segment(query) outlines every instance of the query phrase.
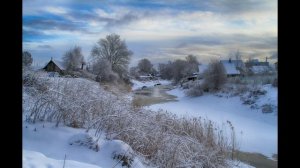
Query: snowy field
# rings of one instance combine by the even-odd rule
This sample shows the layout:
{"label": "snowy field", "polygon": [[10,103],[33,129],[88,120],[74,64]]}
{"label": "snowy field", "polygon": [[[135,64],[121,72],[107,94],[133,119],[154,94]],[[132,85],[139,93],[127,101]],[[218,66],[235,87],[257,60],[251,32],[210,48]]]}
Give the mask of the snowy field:
{"label": "snowy field", "polygon": [[[98,168],[102,167],[104,168],[111,167],[122,168],[121,163],[118,163],[118,161],[112,159],[113,153],[125,153],[132,150],[127,144],[123,142],[118,140],[114,140],[110,141],[106,140],[102,136],[98,141],[100,150],[97,152],[85,146],[74,145],[70,145],[70,140],[74,139],[74,135],[80,138],[85,131],[84,129],[76,129],[68,127],[55,127],[55,123],[45,123],[43,128],[42,124],[31,124],[23,123],[23,168],[36,168],[63,167],[63,161],[66,154],[65,168]],[[142,168],[144,167],[140,161],[136,158],[133,162],[132,167],[135,168]],[[92,131],[90,134],[92,137]],[[33,130],[36,128],[36,131]]]}
{"label": "snowy field", "polygon": [[[163,109],[183,117],[200,117],[209,119],[219,124],[220,126],[228,120],[232,123],[235,129],[239,146],[241,151],[262,153],[270,158],[273,154],[277,154],[277,113],[270,113],[266,114],[262,113],[260,109],[255,110],[250,108],[249,106],[243,105],[239,97],[218,97],[210,94],[199,97],[193,98],[186,97],[183,90],[177,88],[168,92],[169,94],[177,96],[178,101],[152,105],[146,108],[154,110]],[[257,100],[257,104],[261,105],[265,103],[270,103],[277,106],[277,88],[275,88],[270,85],[266,85],[262,88],[267,91],[267,94],[262,96]]]}

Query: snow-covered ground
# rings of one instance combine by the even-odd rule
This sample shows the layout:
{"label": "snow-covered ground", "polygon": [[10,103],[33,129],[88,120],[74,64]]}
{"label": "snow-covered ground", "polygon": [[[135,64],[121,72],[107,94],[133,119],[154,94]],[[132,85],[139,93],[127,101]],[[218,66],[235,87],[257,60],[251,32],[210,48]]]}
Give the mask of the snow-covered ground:
{"label": "snow-covered ground", "polygon": [[[125,153],[132,150],[128,145],[121,141],[117,140],[110,141],[106,140],[101,137],[98,142],[100,150],[97,152],[89,149],[85,146],[70,145],[70,141],[74,141],[74,139],[80,139],[86,132],[82,129],[76,129],[68,127],[55,127],[55,124],[51,123],[37,124],[33,124],[23,123],[23,168],[59,168],[65,166],[65,168],[104,168],[109,167],[122,168],[121,163],[112,159],[113,153]],[[252,166],[238,161],[232,161],[228,160],[229,165],[236,165],[232,168],[253,168]],[[132,168],[141,168],[145,167],[138,158],[135,158],[132,165]],[[88,134],[92,136],[92,132]],[[35,127],[37,131],[34,131]],[[66,155],[66,159],[64,159]]]}
{"label": "snow-covered ground", "polygon": [[148,87],[152,87],[156,84],[160,83],[162,85],[167,85],[171,83],[171,81],[167,80],[158,80],[144,81],[132,80],[133,83],[132,90],[140,89],[144,86]]}
{"label": "snow-covered ground", "polygon": [[[104,131],[98,140],[94,135],[94,130],[90,130],[87,134],[85,129],[77,129],[65,126],[55,127],[55,123],[47,123],[49,122],[32,124],[23,121],[23,126],[22,130],[23,136],[23,167],[27,168],[60,167],[65,163],[65,168],[78,168],[80,167],[89,168],[112,167],[121,168],[122,163],[113,159],[113,154],[123,154],[131,156],[134,159],[131,168],[140,168],[147,167],[140,162],[143,158],[137,155],[132,151],[131,147],[122,141],[118,140],[106,140]],[[98,91],[101,90],[101,96],[104,97],[108,96],[109,92],[104,92],[101,87],[97,84],[87,80],[78,78],[75,79],[71,78],[64,78],[63,81],[67,81],[71,84],[81,85],[88,85],[95,94],[99,95]],[[27,93],[27,88],[23,94],[23,108],[24,112],[28,112],[30,106],[32,106],[34,97]],[[169,84],[169,81],[154,81],[145,83],[136,81],[138,87],[146,86],[151,87],[158,82],[162,84]],[[177,95],[180,100],[186,98],[181,90],[177,89],[169,91],[172,94]],[[63,82],[59,80],[59,78],[48,78],[53,83]],[[237,167],[251,168],[251,166],[241,163]],[[81,145],[81,142],[85,142],[89,145]],[[26,116],[23,116],[23,120],[25,120]],[[78,140],[84,140],[79,142]],[[66,157],[64,162],[65,155]]]}
{"label": "snow-covered ground", "polygon": [[[173,113],[179,116],[188,117],[200,117],[209,119],[221,125],[227,122],[227,120],[231,122],[235,128],[236,134],[240,148],[240,150],[250,152],[258,152],[270,157],[277,152],[277,113],[271,113],[265,114],[261,112],[261,109],[251,109],[249,106],[243,105],[239,97],[218,97],[210,94],[194,98],[186,97],[182,89],[177,88],[170,91],[167,93],[177,96],[178,101],[152,105],[146,108],[154,110],[162,109]],[[267,103],[273,104],[277,106],[277,88],[275,88],[270,85],[267,85],[262,88],[267,91],[267,94],[260,97],[256,102],[260,105]]]}
{"label": "snow-covered ground", "polygon": [[[123,142],[118,140],[114,140],[110,141],[104,139],[104,136],[100,138],[98,142],[100,150],[97,152],[85,146],[70,145],[70,140],[74,139],[74,136],[78,135],[82,135],[86,131],[83,129],[76,129],[68,127],[55,127],[55,123],[33,124],[23,123],[23,167],[25,168],[62,167],[65,155],[66,155],[65,168],[98,168],[103,167],[103,168],[116,166],[120,168],[122,163],[118,163],[118,161],[112,159],[114,152],[119,153],[125,153],[132,150],[127,144]],[[132,164],[132,168],[140,168],[144,167],[142,163],[136,157]],[[89,135],[93,136],[92,131]],[[36,128],[36,131],[33,130]]]}
{"label": "snow-covered ground", "polygon": [[[39,152],[27,150],[23,150],[23,168],[54,168],[63,167],[64,163],[64,160],[58,160],[47,157],[43,154]],[[65,168],[101,168],[101,167],[89,164],[83,163],[77,161],[65,159]]]}

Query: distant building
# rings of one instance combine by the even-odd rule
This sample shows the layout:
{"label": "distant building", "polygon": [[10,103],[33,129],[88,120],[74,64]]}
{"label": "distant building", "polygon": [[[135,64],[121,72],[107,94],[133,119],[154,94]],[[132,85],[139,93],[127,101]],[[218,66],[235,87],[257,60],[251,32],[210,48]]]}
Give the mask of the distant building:
{"label": "distant building", "polygon": [[246,62],[245,64],[248,69],[248,73],[249,72],[252,74],[258,74],[271,73],[272,69],[270,65],[269,64],[268,60],[267,60],[268,58],[266,57],[266,61],[262,62],[257,59],[253,59]]}
{"label": "distant building", "polygon": [[249,61],[248,60],[245,64],[247,68],[248,66],[248,68],[254,66],[269,66],[269,61],[268,63],[266,58],[266,62],[261,62],[257,59],[253,59]]}
{"label": "distant building", "polygon": [[51,60],[47,63],[43,69],[48,72],[57,72],[61,74],[65,69],[62,63],[61,62],[52,60],[52,57]]}

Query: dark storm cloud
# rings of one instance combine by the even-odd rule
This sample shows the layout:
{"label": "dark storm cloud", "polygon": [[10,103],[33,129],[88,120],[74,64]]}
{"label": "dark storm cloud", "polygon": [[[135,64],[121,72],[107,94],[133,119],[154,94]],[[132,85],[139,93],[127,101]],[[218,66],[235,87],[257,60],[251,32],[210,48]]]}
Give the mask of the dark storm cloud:
{"label": "dark storm cloud", "polygon": [[24,22],[24,26],[27,26],[35,29],[42,30],[61,30],[74,31],[80,29],[84,29],[84,27],[80,24],[73,22],[66,21],[64,20],[57,20],[37,19],[35,20],[29,20]]}
{"label": "dark storm cloud", "polygon": [[183,48],[192,45],[213,46],[227,45],[234,44],[238,44],[241,46],[247,46],[249,47],[262,49],[277,48],[277,37],[271,36],[262,37],[258,36],[252,36],[240,34],[234,34],[228,35],[220,34],[216,34],[213,36],[209,36],[205,35],[192,37],[181,38],[176,40],[178,43],[173,47],[178,48]]}
{"label": "dark storm cloud", "polygon": [[113,27],[117,27],[125,25],[130,23],[139,19],[140,18],[136,15],[132,13],[128,13],[126,14],[120,18],[116,19],[113,19],[108,22],[106,26],[108,28]]}
{"label": "dark storm cloud", "polygon": [[268,7],[267,3],[270,1],[266,0],[241,0],[243,1],[235,0],[211,0],[208,6],[213,10],[216,11],[232,13],[240,13],[257,10],[262,10],[268,8]]}

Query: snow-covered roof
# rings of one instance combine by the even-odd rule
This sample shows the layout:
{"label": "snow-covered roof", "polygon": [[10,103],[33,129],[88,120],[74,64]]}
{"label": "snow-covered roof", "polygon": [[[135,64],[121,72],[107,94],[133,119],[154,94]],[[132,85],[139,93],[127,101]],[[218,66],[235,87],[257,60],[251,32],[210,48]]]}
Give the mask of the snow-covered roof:
{"label": "snow-covered roof", "polygon": [[[65,70],[65,68],[62,61],[57,60],[53,60],[52,58],[52,60],[61,70]],[[45,66],[51,61],[47,62],[44,66],[45,68]]]}
{"label": "snow-covered roof", "polygon": [[236,69],[236,65],[241,63],[241,60],[230,60],[232,61],[226,60],[221,60],[220,62],[222,63],[226,71],[227,76],[228,75],[231,75],[240,74],[240,71]]}
{"label": "snow-covered roof", "polygon": [[64,70],[65,68],[63,62],[58,60],[52,60],[60,69]]}

